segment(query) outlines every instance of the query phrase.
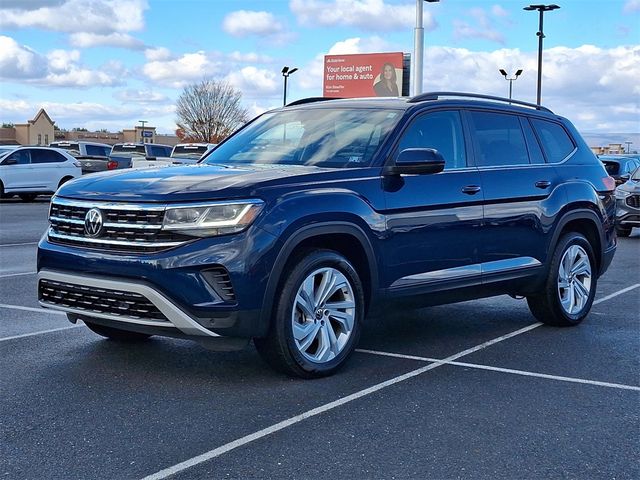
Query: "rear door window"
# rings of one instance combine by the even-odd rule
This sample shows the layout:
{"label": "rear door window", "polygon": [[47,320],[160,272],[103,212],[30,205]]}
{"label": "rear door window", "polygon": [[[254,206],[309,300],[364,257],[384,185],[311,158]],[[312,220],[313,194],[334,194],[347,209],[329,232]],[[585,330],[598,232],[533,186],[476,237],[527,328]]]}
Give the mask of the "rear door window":
{"label": "rear door window", "polygon": [[440,111],[424,114],[415,119],[403,134],[399,144],[399,151],[409,148],[429,148],[436,149],[445,158],[445,169],[462,168],[467,166],[463,131],[460,113],[456,111]]}
{"label": "rear door window", "polygon": [[498,113],[488,112],[470,111],[471,121],[475,136],[477,153],[476,160],[478,166],[502,166],[525,165],[530,163],[524,136],[518,116]]}
{"label": "rear door window", "polygon": [[53,150],[35,149],[31,151],[31,160],[32,164],[55,163],[63,162],[67,159],[63,155]]}
{"label": "rear door window", "polygon": [[545,159],[539,143],[527,118],[520,117],[521,123],[525,137],[529,154],[530,162],[533,164],[545,164]]}
{"label": "rear door window", "polygon": [[553,163],[557,163],[562,161],[576,148],[570,136],[562,126],[556,123],[539,119],[531,119],[535,131],[542,144],[542,147],[548,162]]}

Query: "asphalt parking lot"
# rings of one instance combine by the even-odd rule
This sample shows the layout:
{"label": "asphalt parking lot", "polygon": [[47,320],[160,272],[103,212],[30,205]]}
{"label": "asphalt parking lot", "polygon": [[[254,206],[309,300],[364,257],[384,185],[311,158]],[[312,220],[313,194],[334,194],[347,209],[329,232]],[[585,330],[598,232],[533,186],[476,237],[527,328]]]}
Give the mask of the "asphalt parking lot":
{"label": "asphalt parking lot", "polygon": [[640,479],[640,229],[620,241],[612,267],[600,280],[595,304],[589,317],[577,328],[563,329],[537,325],[523,301],[502,297],[400,313],[369,323],[352,361],[335,377],[312,381],[290,379],[268,369],[253,348],[231,353],[210,352],[189,341],[160,338],[133,347],[104,340],[82,326],[73,326],[59,313],[40,309],[36,300],[35,245],[46,228],[48,199],[42,196],[32,205],[13,200],[0,200],[0,479],[271,478],[422,478],[442,479],[473,478],[537,479],[541,478]]}

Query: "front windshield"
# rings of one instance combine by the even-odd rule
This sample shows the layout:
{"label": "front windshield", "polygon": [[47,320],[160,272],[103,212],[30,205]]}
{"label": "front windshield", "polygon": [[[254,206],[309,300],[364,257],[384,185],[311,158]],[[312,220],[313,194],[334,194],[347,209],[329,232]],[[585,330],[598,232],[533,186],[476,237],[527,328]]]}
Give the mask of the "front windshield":
{"label": "front windshield", "polygon": [[387,109],[383,110],[359,109],[323,109],[304,109],[275,112],[265,114],[212,151],[202,162],[209,164],[278,164],[315,166],[330,168],[348,168],[368,166],[375,153],[388,133],[395,125],[401,116],[402,111]]}

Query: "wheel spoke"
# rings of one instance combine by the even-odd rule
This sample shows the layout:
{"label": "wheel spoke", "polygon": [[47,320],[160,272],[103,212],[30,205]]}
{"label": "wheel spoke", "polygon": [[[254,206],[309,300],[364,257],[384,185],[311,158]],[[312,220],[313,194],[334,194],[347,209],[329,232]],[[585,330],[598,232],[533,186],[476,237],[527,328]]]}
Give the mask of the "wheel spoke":
{"label": "wheel spoke", "polygon": [[354,308],[356,304],[352,301],[348,300],[342,300],[344,301],[329,302],[325,304],[325,308],[330,309],[328,310],[345,309]]}
{"label": "wheel spoke", "polygon": [[339,322],[345,332],[349,332],[353,329],[354,318],[353,314],[346,312],[335,310],[330,309],[329,318]]}
{"label": "wheel spoke", "polygon": [[[296,329],[295,324],[294,325],[294,337],[296,338],[300,351],[305,352],[314,341],[317,337],[320,330],[321,324],[308,323],[309,327],[305,327],[304,325],[300,325],[301,329]],[[300,339],[296,335],[296,330],[300,336]]]}
{"label": "wheel spoke", "polygon": [[335,284],[336,278],[333,269],[326,269],[322,274],[322,278],[320,284],[316,290],[314,299],[315,301],[315,307],[318,308],[322,307],[328,298]]}
{"label": "wheel spoke", "polygon": [[303,289],[301,289],[298,294],[296,298],[296,306],[300,308],[303,312],[307,319],[312,320],[315,314],[312,301]]}
{"label": "wheel spoke", "polygon": [[337,337],[335,332],[333,326],[329,320],[327,320],[324,325],[328,335],[328,339],[330,344],[330,349],[334,355],[334,356],[338,354],[340,350]]}
{"label": "wheel spoke", "polygon": [[331,347],[331,343],[329,338],[329,334],[325,323],[319,330],[320,345],[315,355],[317,361],[321,362],[325,362],[329,360],[335,356],[332,351]]}
{"label": "wheel spoke", "polygon": [[577,280],[574,283],[576,290],[576,292],[580,299],[582,304],[584,304],[589,296],[589,291],[585,285],[581,282]]}
{"label": "wheel spoke", "polygon": [[591,276],[591,272],[590,265],[588,258],[581,257],[576,264],[574,264],[572,268],[570,273],[575,276],[584,275]]}

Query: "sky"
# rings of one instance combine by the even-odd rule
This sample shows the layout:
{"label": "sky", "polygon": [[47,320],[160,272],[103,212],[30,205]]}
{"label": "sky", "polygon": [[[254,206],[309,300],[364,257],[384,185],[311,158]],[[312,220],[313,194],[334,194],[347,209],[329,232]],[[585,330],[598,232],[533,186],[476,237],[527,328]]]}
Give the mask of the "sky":
{"label": "sky", "polygon": [[[288,81],[288,101],[322,94],[323,55],[399,51],[413,54],[416,1],[410,0],[116,0],[0,0],[0,122],[25,123],[43,106],[58,126],[69,129],[79,127],[116,131],[132,127],[144,119],[160,133],[174,133],[176,126],[175,103],[183,88],[202,79],[226,80],[242,93],[242,101],[251,117],[282,104],[282,66],[299,68]],[[557,113],[571,119],[580,131],[605,134],[613,132],[640,133],[640,0],[556,0],[561,9],[545,13],[542,102]],[[438,3],[424,3],[425,49],[423,91],[459,91],[508,96],[508,83],[498,70],[524,71],[513,85],[513,98],[536,103],[538,12],[523,11],[526,1],[442,0]]]}

